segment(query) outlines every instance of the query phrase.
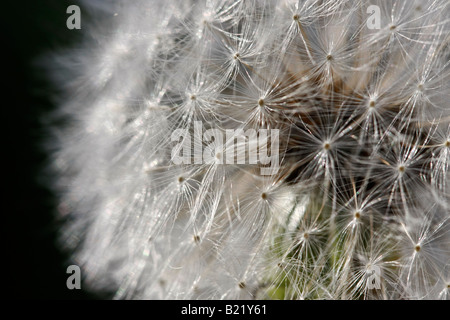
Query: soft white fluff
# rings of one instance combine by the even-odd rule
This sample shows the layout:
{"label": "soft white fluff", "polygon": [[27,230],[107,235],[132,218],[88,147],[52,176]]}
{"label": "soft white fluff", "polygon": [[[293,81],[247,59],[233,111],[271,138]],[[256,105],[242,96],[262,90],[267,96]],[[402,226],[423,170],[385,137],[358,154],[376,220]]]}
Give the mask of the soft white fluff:
{"label": "soft white fluff", "polygon": [[[450,147],[450,5],[448,0],[425,1],[392,0],[258,0],[138,0],[134,1],[86,1],[81,13],[91,11],[94,21],[82,21],[85,43],[58,56],[66,97],[57,114],[67,125],[56,129],[54,164],[59,177],[57,187],[62,193],[60,210],[68,219],[62,234],[65,246],[73,252],[73,260],[82,267],[86,284],[95,290],[110,289],[123,299],[223,299],[242,298],[327,299],[377,298],[386,299],[449,299],[450,218],[449,177]],[[280,169],[276,175],[262,177],[259,165],[202,164],[173,165],[171,133],[178,128],[192,130],[194,121],[201,121],[206,128],[231,129],[280,129]],[[366,26],[370,4],[381,8],[381,28],[372,30]],[[371,290],[367,288],[366,271],[379,266],[381,289]]]}

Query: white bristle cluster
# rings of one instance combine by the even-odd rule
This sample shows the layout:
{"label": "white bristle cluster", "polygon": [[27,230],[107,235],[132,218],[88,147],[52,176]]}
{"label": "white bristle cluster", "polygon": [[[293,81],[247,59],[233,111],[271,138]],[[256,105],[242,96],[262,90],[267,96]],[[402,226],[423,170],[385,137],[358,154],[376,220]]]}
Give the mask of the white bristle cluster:
{"label": "white bristle cluster", "polygon": [[[94,290],[109,290],[122,299],[449,299],[450,265],[450,1],[446,0],[297,0],[168,0],[162,1],[142,0],[134,1],[88,1],[81,11],[91,10],[96,23],[83,23],[84,45],[57,56],[66,71],[58,76],[68,94],[58,113],[66,125],[56,131],[54,161],[59,177],[57,188],[62,192],[61,213],[68,219],[62,232],[65,246],[73,251],[73,260],[80,265],[87,285]],[[226,144],[205,163],[194,160],[195,150],[203,144],[192,141],[191,163],[174,164],[174,136],[181,129],[193,134],[197,123],[224,133],[228,130],[279,130],[279,168],[271,175],[260,173],[267,163],[223,163],[231,148]],[[379,8],[381,28],[369,28],[369,5]],[[178,135],[178,142],[189,137]]]}

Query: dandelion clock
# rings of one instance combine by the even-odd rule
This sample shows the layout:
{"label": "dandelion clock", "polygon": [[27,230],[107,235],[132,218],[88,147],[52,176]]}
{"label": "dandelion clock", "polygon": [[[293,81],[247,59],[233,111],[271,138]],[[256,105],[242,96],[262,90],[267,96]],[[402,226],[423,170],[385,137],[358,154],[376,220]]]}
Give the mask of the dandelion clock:
{"label": "dandelion clock", "polygon": [[64,97],[55,114],[53,149],[54,188],[60,197],[61,243],[82,271],[85,286],[94,291],[111,291],[117,299],[449,299],[450,278],[450,2],[446,0],[423,1],[339,0],[221,0],[175,1],[140,0],[136,1],[86,1],[80,4],[82,41],[75,47],[55,54],[57,70],[53,70]]}

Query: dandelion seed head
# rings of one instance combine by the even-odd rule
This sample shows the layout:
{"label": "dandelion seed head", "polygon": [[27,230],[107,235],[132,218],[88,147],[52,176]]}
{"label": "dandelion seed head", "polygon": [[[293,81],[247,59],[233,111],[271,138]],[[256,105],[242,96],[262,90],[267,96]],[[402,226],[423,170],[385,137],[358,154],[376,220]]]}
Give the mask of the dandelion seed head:
{"label": "dandelion seed head", "polygon": [[[60,198],[60,215],[69,220],[61,231],[61,242],[84,271],[86,284],[94,290],[110,290],[119,299],[411,299],[448,298],[449,229],[450,96],[449,5],[447,0],[420,1],[270,0],[132,1],[113,0],[107,4],[82,2],[96,21],[83,27],[87,38],[75,49],[56,54],[52,60],[54,79],[66,94],[61,97],[51,142],[56,191]],[[370,28],[372,14],[364,15],[370,4],[380,8],[380,28]],[[377,270],[376,286],[368,289],[368,276]],[[271,165],[278,165],[270,176],[260,173]],[[269,133],[278,129],[278,145]]]}

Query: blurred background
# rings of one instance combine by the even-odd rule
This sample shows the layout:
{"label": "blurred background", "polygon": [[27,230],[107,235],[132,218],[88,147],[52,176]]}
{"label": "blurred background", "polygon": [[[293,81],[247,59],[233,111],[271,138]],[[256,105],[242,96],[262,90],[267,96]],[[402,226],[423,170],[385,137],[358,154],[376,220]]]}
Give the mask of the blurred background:
{"label": "blurred background", "polygon": [[66,13],[67,7],[72,4],[79,5],[78,1],[52,0],[9,1],[2,6],[0,23],[3,42],[1,48],[3,57],[1,70],[3,93],[2,98],[3,139],[7,142],[2,148],[3,167],[3,176],[8,178],[3,182],[1,213],[6,219],[6,223],[2,222],[2,233],[5,237],[2,247],[6,248],[6,256],[2,260],[7,269],[1,282],[6,283],[6,290],[2,290],[5,297],[12,299],[85,299],[100,298],[83,289],[79,290],[70,290],[66,287],[68,259],[68,255],[58,249],[56,238],[58,226],[56,222],[56,198],[48,187],[48,183],[53,178],[43,171],[49,160],[42,147],[46,135],[42,119],[55,107],[52,101],[55,92],[51,87],[44,70],[39,66],[38,61],[49,52],[70,46],[74,46],[83,31],[83,9],[81,5],[81,30],[69,30],[66,26],[66,20],[71,15]]}

